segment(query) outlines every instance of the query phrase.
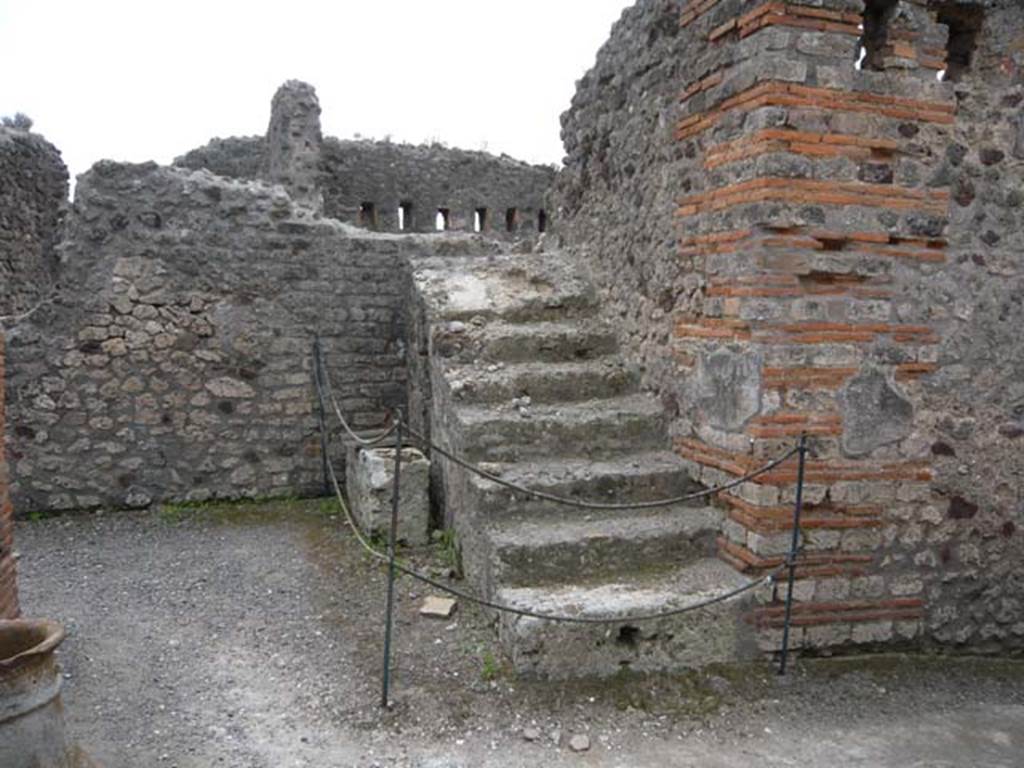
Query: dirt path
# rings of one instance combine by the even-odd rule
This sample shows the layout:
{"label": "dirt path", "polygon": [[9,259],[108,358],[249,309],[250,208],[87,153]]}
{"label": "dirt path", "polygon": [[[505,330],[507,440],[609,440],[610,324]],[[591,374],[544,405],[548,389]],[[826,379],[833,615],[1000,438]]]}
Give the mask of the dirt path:
{"label": "dirt path", "polygon": [[[28,615],[59,618],[70,631],[62,653],[69,726],[88,751],[108,768],[149,766],[269,768],[345,766],[475,767],[480,766],[702,766],[899,766],[903,768],[1006,768],[1024,766],[1024,666],[1006,661],[949,661],[888,657],[864,661],[803,663],[791,679],[781,683],[767,666],[718,671],[717,675],[662,676],[564,685],[516,682],[503,669],[487,619],[465,605],[451,622],[423,620],[415,612],[426,592],[410,580],[401,580],[396,655],[396,707],[385,714],[378,709],[383,576],[367,562],[341,524],[316,503],[175,512],[76,516],[17,525],[23,607]],[[591,749],[573,754],[567,742],[579,733],[590,736]],[[434,552],[421,563],[443,574],[441,553]]]}

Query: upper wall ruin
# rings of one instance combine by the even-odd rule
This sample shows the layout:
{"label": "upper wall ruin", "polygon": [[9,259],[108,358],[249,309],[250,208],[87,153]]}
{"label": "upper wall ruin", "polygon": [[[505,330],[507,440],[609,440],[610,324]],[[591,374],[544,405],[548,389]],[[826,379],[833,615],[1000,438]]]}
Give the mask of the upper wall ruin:
{"label": "upper wall ruin", "polygon": [[[1024,589],[1015,564],[1024,556],[1023,349],[1016,330],[1024,324],[1021,208],[1024,168],[1020,106],[1024,93],[1024,8],[1009,0],[978,2],[796,0],[643,0],[624,14],[562,120],[569,164],[556,183],[561,236],[603,283],[607,304],[632,352],[674,418],[678,450],[707,485],[729,479],[808,434],[812,447],[805,565],[801,570],[799,624],[809,646],[925,642],[984,649],[1024,646]],[[785,557],[793,478],[782,473],[726,496],[729,518],[719,551],[740,570],[764,572]],[[778,624],[778,608],[768,606],[759,617],[769,632]]]}
{"label": "upper wall ruin", "polygon": [[58,258],[55,249],[59,236],[59,226],[66,205],[68,192],[68,174],[57,149],[39,135],[12,128],[0,126],[0,287],[0,316],[8,316],[30,311],[51,289],[58,266]]}
{"label": "upper wall ruin", "polygon": [[[321,139],[318,120],[315,129],[272,117],[267,137],[217,139],[174,160],[177,166],[205,170],[230,178],[264,179],[276,182],[290,181],[280,173],[284,159],[274,149],[301,145],[304,186],[319,189],[324,215],[372,231],[422,233],[444,230],[481,233],[493,237],[533,236],[547,229],[550,217],[543,201],[556,175],[553,168],[528,164],[503,156],[431,145],[416,146],[385,141]],[[283,86],[275,96],[273,114],[296,114],[296,109],[279,109],[285,103],[302,105],[302,115],[319,114],[319,106],[310,86],[294,81]],[[299,157],[288,157],[286,162],[295,163]],[[281,145],[282,134],[289,140]]]}
{"label": "upper wall ruin", "polygon": [[[14,507],[20,512],[100,507],[139,507],[168,499],[248,498],[273,495],[316,494],[323,489],[310,365],[314,335],[320,335],[339,404],[359,429],[379,427],[394,407],[406,404],[406,307],[409,260],[441,243],[447,252],[487,253],[491,247],[482,238],[401,236],[357,229],[323,212],[319,109],[311,87],[288,82],[275,97],[265,175],[275,180],[227,178],[187,167],[101,162],[79,178],[75,200],[62,231],[57,286],[30,316],[7,325],[8,454]],[[34,166],[12,175],[32,194]]]}

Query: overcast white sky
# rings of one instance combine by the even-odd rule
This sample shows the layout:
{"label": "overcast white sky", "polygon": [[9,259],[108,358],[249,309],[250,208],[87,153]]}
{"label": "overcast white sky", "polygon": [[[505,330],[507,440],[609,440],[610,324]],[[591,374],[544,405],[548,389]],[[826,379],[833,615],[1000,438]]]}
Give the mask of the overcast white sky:
{"label": "overcast white sky", "polygon": [[346,138],[354,135],[417,142],[438,138],[450,145],[508,154],[534,162],[559,163],[562,157],[558,117],[569,105],[575,82],[591,66],[613,23],[633,0],[332,0],[0,0],[0,116],[23,111],[35,120],[35,128],[61,149],[73,177],[101,159],[166,162],[215,136],[263,134],[267,124],[271,97],[279,84],[291,77],[308,81],[318,89],[325,134]]}

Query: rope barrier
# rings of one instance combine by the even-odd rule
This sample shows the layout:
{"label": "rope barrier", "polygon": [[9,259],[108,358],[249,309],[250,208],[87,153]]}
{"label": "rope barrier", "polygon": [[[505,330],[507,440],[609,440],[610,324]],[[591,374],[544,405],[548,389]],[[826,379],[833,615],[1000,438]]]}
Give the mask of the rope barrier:
{"label": "rope barrier", "polygon": [[[403,432],[420,442],[422,447],[431,452],[435,452],[453,463],[490,482],[534,498],[580,509],[607,511],[621,511],[657,509],[715,496],[723,492],[739,486],[768,472],[780,465],[799,452],[799,445],[784,454],[750,473],[719,486],[670,498],[643,502],[625,503],[596,502],[565,497],[533,489],[504,479],[482,469],[436,444],[403,422]],[[391,426],[381,435],[372,439],[361,438],[352,430],[339,407],[331,386],[325,367],[321,365],[320,375],[341,426],[349,436],[359,444],[368,447],[378,445],[397,431],[398,422],[393,417]]]}
{"label": "rope barrier", "polygon": [[56,299],[54,294],[36,303],[31,309],[20,313],[7,315],[0,315],[0,326],[8,324],[16,324],[28,319],[44,306],[52,303]]}
{"label": "rope barrier", "polygon": [[[680,607],[652,613],[624,616],[609,616],[599,617],[558,614],[517,607],[484,598],[453,587],[418,571],[396,559],[393,564],[396,570],[418,581],[459,599],[507,614],[560,623],[595,625],[650,622],[665,619],[708,608],[735,598],[759,587],[773,585],[779,575],[791,565],[788,561],[768,575],[717,595]],[[794,455],[799,449],[794,449],[747,476],[720,487],[672,499],[633,505],[592,504],[535,491],[509,482],[481,470],[470,463],[435,445],[410,428],[409,434],[451,461],[493,482],[539,498],[572,506],[594,509],[630,509],[655,508],[673,505],[683,501],[710,496],[736,486],[770,470]],[[375,560],[389,566],[393,563],[390,556],[374,548],[364,535],[345,500],[332,461],[328,460],[325,465],[337,500],[347,524],[352,530],[360,546]],[[392,424],[387,434],[370,441],[355,435],[345,419],[330,388],[330,384],[320,360],[318,347],[318,374],[315,378],[319,396],[323,398],[325,385],[337,417],[348,434],[363,444],[379,444],[380,440],[402,427],[408,429],[407,425],[400,418],[392,417]]]}
{"label": "rope barrier", "polygon": [[620,511],[662,508],[713,496],[736,487],[770,471],[798,453],[799,449],[795,447],[776,459],[748,474],[720,486],[671,498],[644,502],[626,503],[605,503],[574,499],[531,489],[504,479],[484,470],[440,447],[406,425],[405,428],[410,436],[420,441],[427,448],[459,466],[485,479],[514,491],[539,499],[571,507],[590,510],[611,510]]}
{"label": "rope barrier", "polygon": [[395,420],[381,433],[373,437],[364,437],[356,433],[348,423],[343,414],[334,394],[327,369],[323,362],[323,349],[318,335],[315,341],[315,374],[318,393],[322,401],[323,395],[323,387],[326,387],[328,396],[338,419],[343,429],[352,441],[363,447],[374,447],[381,444],[395,433],[399,425]]}
{"label": "rope barrier", "polygon": [[[516,607],[483,598],[453,587],[419,572],[402,562],[396,561],[396,569],[416,580],[452,596],[483,607],[505,613],[559,623],[602,625],[624,623],[628,624],[653,621],[672,617],[707,608],[732,599],[761,586],[771,586],[786,566],[781,566],[769,575],[713,597],[677,608],[654,613],[629,616],[599,617],[573,616],[543,612]],[[375,549],[366,538],[344,500],[333,464],[328,462],[328,471],[337,499],[348,525],[352,529],[359,544],[372,558],[388,566],[391,560],[388,555]]]}

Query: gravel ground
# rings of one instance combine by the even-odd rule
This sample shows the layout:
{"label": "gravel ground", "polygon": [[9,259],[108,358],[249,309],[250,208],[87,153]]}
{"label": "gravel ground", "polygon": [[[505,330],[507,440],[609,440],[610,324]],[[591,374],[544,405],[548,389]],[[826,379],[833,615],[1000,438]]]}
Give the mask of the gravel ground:
{"label": "gravel ground", "polygon": [[[721,669],[699,675],[635,677],[557,685],[513,680],[500,659],[487,618],[465,604],[451,621],[421,619],[417,610],[428,590],[406,578],[399,581],[394,708],[378,709],[385,580],[380,570],[369,562],[326,503],[281,504],[73,516],[17,524],[22,605],[26,615],[57,618],[70,630],[60,654],[66,677],[64,697],[71,734],[106,768],[171,767],[408,766],[418,768],[497,766],[693,766],[730,768],[764,766],[1020,767],[1024,763],[1024,665],[1010,661],[900,657],[803,662],[783,681],[766,665]],[[409,553],[422,567],[444,574],[444,551]],[[573,753],[569,741],[584,734],[591,740],[587,752]]]}

